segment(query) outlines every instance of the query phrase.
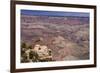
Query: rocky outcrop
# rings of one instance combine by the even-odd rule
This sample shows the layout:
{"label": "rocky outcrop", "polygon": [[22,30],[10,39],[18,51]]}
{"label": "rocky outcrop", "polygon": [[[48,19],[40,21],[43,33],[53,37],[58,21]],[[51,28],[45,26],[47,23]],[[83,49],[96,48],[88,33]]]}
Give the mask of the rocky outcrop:
{"label": "rocky outcrop", "polygon": [[38,44],[36,44],[34,48],[31,50],[36,53],[37,53],[38,57],[39,60],[42,61],[48,60],[52,60],[52,54],[51,49],[49,49],[46,45],[42,45],[42,46]]}
{"label": "rocky outcrop", "polygon": [[23,62],[39,62],[52,61],[52,54],[51,49],[47,49],[49,48],[45,45],[42,45],[42,46],[38,44],[36,44],[33,49],[24,50],[24,54],[22,55],[21,60]]}

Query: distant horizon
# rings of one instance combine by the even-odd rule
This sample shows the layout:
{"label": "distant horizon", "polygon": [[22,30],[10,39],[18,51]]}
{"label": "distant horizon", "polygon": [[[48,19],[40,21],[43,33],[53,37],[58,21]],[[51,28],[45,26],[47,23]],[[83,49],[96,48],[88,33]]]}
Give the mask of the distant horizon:
{"label": "distant horizon", "polygon": [[88,14],[90,13],[84,12],[69,12],[55,11],[49,11],[35,10],[26,10],[22,9],[21,11],[21,15],[25,15],[38,16],[51,16],[58,17],[56,16],[60,17],[64,17],[68,16],[73,17],[88,17],[88,19],[90,15]]}

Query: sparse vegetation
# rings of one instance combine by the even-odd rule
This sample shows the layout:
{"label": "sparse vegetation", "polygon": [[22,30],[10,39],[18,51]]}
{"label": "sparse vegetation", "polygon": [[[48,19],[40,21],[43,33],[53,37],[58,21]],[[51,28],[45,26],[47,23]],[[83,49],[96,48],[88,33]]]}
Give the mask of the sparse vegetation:
{"label": "sparse vegetation", "polygon": [[[31,62],[42,62],[53,61],[52,58],[52,53],[51,55],[52,51],[50,49],[41,47],[41,46],[37,48],[33,47],[33,49],[31,45],[27,46],[26,47],[27,44],[26,43],[22,43],[21,48],[21,61],[22,63]],[[43,51],[48,50],[45,52]],[[51,57],[50,58],[50,56],[51,56]]]}

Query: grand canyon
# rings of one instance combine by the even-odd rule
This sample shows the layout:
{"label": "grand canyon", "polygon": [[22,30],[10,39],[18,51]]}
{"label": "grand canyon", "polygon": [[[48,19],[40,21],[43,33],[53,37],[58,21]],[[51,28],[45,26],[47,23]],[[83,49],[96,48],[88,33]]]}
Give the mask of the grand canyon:
{"label": "grand canyon", "polygon": [[21,43],[24,43],[31,46],[31,49],[33,49],[36,44],[40,45],[44,45],[48,47],[51,50],[52,58],[53,61],[61,61],[78,60],[85,60],[89,59],[89,17],[83,17],[71,16],[67,16],[63,17],[65,16],[60,17],[54,16],[43,16],[27,15],[23,15],[25,14],[21,15]]}

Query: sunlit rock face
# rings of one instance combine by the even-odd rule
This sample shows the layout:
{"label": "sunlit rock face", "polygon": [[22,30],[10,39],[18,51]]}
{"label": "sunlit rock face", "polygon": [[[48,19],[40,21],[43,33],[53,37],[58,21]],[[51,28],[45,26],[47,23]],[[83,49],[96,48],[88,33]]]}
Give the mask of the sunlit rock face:
{"label": "sunlit rock face", "polygon": [[51,50],[52,49],[48,49],[48,47],[44,45],[41,46],[41,45],[36,44],[32,51],[37,53],[38,55],[39,60],[41,60],[52,59]]}

